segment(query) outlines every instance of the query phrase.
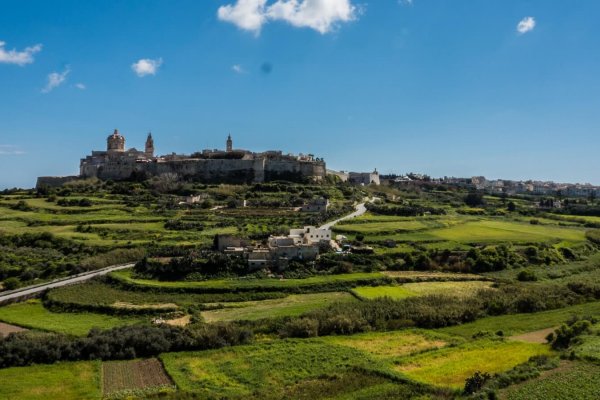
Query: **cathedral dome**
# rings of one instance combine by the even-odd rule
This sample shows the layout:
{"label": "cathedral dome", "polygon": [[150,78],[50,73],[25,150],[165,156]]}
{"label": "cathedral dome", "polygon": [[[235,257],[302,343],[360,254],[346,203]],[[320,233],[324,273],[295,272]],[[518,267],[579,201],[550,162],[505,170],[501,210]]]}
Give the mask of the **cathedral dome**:
{"label": "cathedral dome", "polygon": [[115,129],[112,135],[109,135],[107,139],[107,151],[111,152],[116,151],[120,152],[124,151],[125,143],[125,138],[120,134],[119,133],[117,129]]}

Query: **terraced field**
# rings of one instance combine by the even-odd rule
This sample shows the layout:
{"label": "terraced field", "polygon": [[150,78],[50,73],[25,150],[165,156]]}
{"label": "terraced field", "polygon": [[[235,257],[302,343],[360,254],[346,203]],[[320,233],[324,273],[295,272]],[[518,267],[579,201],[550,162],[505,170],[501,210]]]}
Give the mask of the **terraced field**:
{"label": "terraced field", "polygon": [[505,315],[492,317],[483,318],[471,323],[439,329],[440,332],[461,336],[466,338],[470,338],[474,335],[483,332],[494,333],[500,331],[506,336],[529,332],[557,326],[574,316],[579,316],[600,315],[600,302],[592,302],[558,309],[535,313]]}
{"label": "terraced field", "polygon": [[51,365],[39,365],[35,366],[0,369],[0,399],[39,400],[59,399],[64,400],[99,400],[101,396],[100,382],[99,378],[100,362],[83,361],[85,362],[70,362]]}
{"label": "terraced field", "polygon": [[52,312],[43,307],[39,300],[31,300],[24,303],[19,303],[6,306],[0,308],[0,320],[9,323],[28,328],[77,335],[86,335],[92,327],[106,329],[118,326],[129,325],[138,323],[148,320],[142,317],[113,316],[91,313],[58,313]]}
{"label": "terraced field", "polygon": [[274,318],[286,316],[296,316],[315,309],[325,307],[335,302],[347,302],[358,301],[348,293],[342,292],[331,292],[329,293],[318,293],[312,294],[290,295],[284,298],[280,299],[257,301],[251,301],[236,303],[227,303],[225,308],[209,311],[202,312],[202,316],[207,322],[246,320],[255,320],[263,318]]}
{"label": "terraced field", "polygon": [[367,214],[364,218],[347,224],[342,224],[335,227],[336,232],[353,235],[360,234],[364,235],[366,243],[377,243],[386,240],[394,240],[400,242],[447,242],[459,244],[482,243],[532,243],[566,241],[572,243],[585,242],[584,229],[574,226],[560,226],[554,222],[544,225],[532,225],[526,221],[464,216],[420,217],[403,217],[375,216]]}
{"label": "terraced field", "polygon": [[394,299],[403,299],[408,297],[421,296],[436,294],[454,296],[464,298],[474,296],[479,290],[490,289],[492,284],[491,282],[479,281],[467,281],[465,282],[428,282],[408,283],[400,285],[386,286],[363,286],[352,289],[352,292],[356,294],[359,298],[372,299],[386,297]]}
{"label": "terraced field", "polygon": [[404,359],[399,361],[395,368],[395,370],[417,381],[443,387],[449,387],[457,389],[464,387],[465,380],[477,371],[486,372],[492,374],[508,370],[519,364],[526,362],[530,357],[538,355],[547,355],[551,353],[550,346],[521,342],[482,340],[463,344],[455,347],[441,349]]}
{"label": "terraced field", "polygon": [[170,378],[166,374],[159,360],[152,358],[153,359],[125,361],[114,361],[102,363],[102,391],[105,396],[114,396],[119,394],[133,396],[131,395],[142,396],[157,392],[170,392],[176,390]]}
{"label": "terraced field", "polygon": [[500,395],[500,399],[507,400],[561,400],[565,399],[582,400],[597,400],[600,392],[600,380],[597,379],[600,374],[600,366],[588,363],[563,361],[559,368],[544,373],[538,378],[515,385],[501,391]]}
{"label": "terraced field", "polygon": [[387,279],[383,274],[378,272],[368,273],[355,273],[335,275],[313,276],[303,279],[281,279],[277,278],[265,279],[215,279],[203,281],[162,281],[132,278],[130,270],[122,270],[111,273],[111,276],[126,283],[151,288],[176,289],[188,289],[199,292],[215,292],[245,290],[256,290],[261,291],[312,288],[324,285],[334,285],[345,284],[351,286]]}

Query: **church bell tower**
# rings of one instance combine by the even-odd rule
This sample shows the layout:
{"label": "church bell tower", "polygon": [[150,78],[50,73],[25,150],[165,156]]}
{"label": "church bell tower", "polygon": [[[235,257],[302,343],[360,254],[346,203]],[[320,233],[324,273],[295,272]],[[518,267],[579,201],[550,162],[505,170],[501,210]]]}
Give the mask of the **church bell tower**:
{"label": "church bell tower", "polygon": [[154,156],[154,143],[151,132],[148,135],[145,145],[145,155],[149,158],[155,157]]}
{"label": "church bell tower", "polygon": [[226,150],[227,152],[231,152],[233,149],[232,139],[230,133],[226,142]]}

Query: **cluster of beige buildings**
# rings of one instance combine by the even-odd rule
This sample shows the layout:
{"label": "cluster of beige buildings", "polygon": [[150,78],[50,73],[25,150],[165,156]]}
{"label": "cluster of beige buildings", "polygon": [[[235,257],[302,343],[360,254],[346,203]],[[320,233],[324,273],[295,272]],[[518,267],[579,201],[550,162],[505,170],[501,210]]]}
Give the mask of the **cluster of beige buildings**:
{"label": "cluster of beige buildings", "polygon": [[217,237],[217,249],[227,254],[236,254],[245,256],[248,261],[248,265],[251,270],[269,267],[275,267],[279,269],[285,269],[290,261],[312,261],[317,259],[321,248],[330,246],[332,238],[332,234],[330,229],[323,229],[312,226],[307,226],[300,229],[290,229],[289,235],[281,236],[273,236],[269,237],[265,245],[252,245],[246,240],[227,235],[221,235]]}

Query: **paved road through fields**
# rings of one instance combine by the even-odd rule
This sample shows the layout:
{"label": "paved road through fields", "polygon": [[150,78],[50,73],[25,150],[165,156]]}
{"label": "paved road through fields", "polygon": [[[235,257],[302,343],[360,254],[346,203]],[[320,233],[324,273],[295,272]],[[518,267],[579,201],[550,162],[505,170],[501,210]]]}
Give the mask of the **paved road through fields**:
{"label": "paved road through fields", "polygon": [[[365,206],[365,202],[355,205],[355,211],[352,213],[339,218],[333,221],[327,223],[321,226],[319,229],[330,229],[336,224],[342,221],[354,218],[363,215],[367,210]],[[373,198],[368,201],[372,202],[376,200],[376,198]]]}
{"label": "paved road through fields", "polygon": [[0,292],[0,304],[7,302],[17,301],[21,298],[26,298],[44,291],[45,290],[83,282],[98,276],[104,275],[110,272],[127,268],[133,267],[135,263],[131,263],[125,264],[116,265],[92,271],[83,273],[73,276],[52,281],[47,283],[30,286],[4,293],[4,294]]}

